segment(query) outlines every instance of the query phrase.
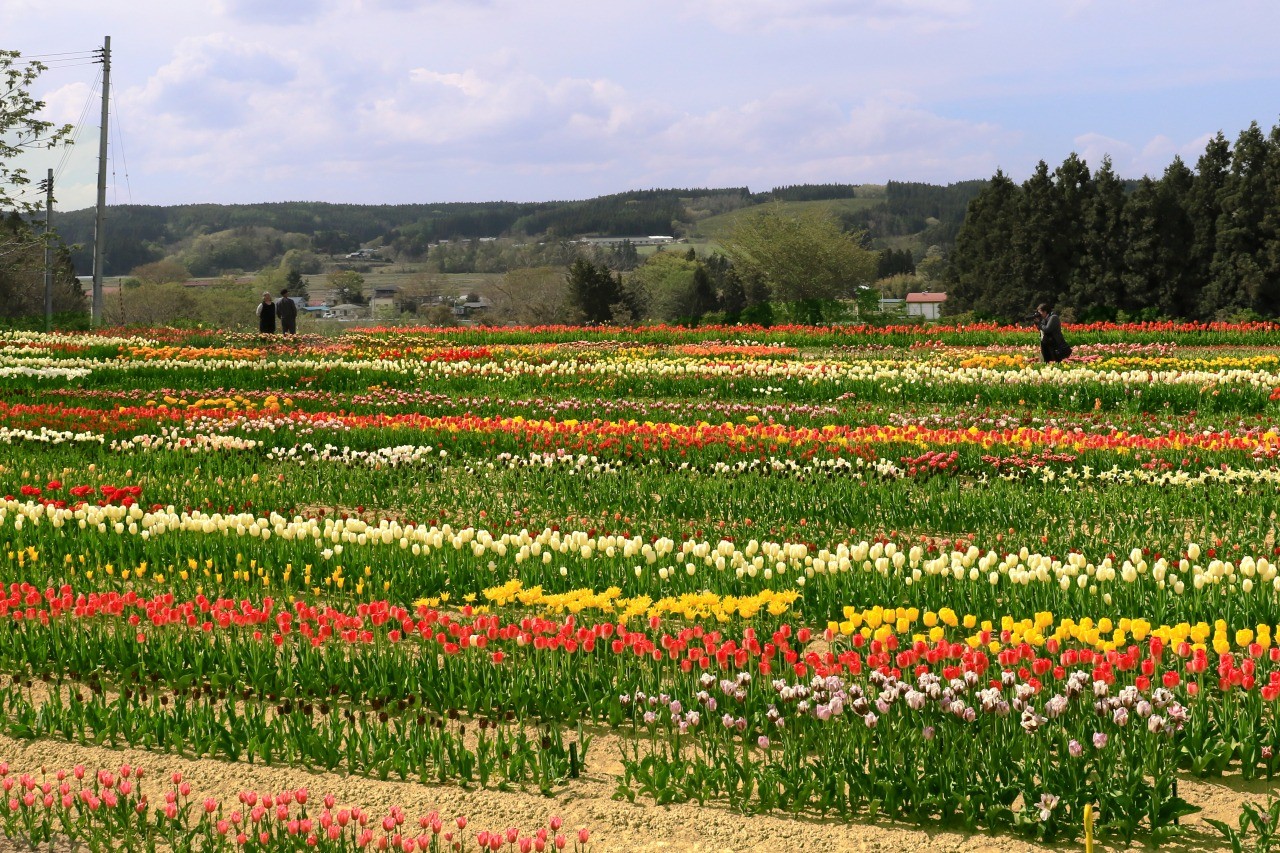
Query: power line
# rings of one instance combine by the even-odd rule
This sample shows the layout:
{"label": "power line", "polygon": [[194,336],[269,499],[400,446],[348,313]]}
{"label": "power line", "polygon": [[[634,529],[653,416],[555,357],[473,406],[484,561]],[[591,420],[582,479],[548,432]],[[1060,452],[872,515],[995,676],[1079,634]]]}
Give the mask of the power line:
{"label": "power line", "polygon": [[83,55],[90,56],[100,53],[99,49],[90,50],[59,52],[40,54],[18,54],[22,59],[31,59],[40,60],[45,58]]}
{"label": "power line", "polygon": [[86,123],[92,105],[97,99],[96,95],[100,87],[102,73],[100,68],[92,84],[81,113],[74,126],[71,138],[71,143],[63,147],[63,151],[55,170],[55,178],[60,178],[69,162],[73,148],[81,129]]}
{"label": "power line", "polygon": [[[122,165],[124,170],[127,202],[132,204],[131,188],[127,160],[123,143],[120,118],[114,95],[114,83],[111,89],[109,100],[116,120],[110,125],[116,136],[116,147],[120,152]],[[114,149],[112,155],[112,164],[113,188],[118,187],[115,177]]]}

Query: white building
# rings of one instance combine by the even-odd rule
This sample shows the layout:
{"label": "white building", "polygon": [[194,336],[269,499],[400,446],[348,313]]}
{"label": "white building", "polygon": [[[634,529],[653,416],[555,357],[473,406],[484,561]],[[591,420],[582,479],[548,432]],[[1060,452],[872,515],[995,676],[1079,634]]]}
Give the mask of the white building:
{"label": "white building", "polygon": [[920,317],[927,320],[938,320],[941,315],[941,307],[947,298],[947,293],[926,292],[919,293],[908,293],[905,298],[906,312],[908,316]]}

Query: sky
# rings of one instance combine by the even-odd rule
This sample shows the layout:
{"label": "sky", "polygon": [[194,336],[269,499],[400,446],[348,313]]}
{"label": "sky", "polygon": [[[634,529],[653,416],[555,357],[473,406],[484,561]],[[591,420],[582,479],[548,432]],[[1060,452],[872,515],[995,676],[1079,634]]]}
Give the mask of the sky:
{"label": "sky", "polygon": [[1267,132],[1280,121],[1280,3],[1263,0],[544,0],[61,0],[5,0],[0,6],[0,47],[50,64],[33,89],[50,120],[77,124],[77,142],[69,152],[29,152],[19,163],[38,179],[54,168],[59,210],[94,205],[100,116],[98,66],[87,60],[109,35],[112,49],[107,204],[235,203],[305,201],[377,204],[581,199],[638,189],[748,186],[754,192],[800,183],[949,182],[989,178],[998,169],[1023,181],[1042,159],[1054,167],[1074,151],[1095,169],[1108,154],[1121,177],[1158,176],[1177,154],[1192,165],[1219,130],[1232,141],[1254,120]]}

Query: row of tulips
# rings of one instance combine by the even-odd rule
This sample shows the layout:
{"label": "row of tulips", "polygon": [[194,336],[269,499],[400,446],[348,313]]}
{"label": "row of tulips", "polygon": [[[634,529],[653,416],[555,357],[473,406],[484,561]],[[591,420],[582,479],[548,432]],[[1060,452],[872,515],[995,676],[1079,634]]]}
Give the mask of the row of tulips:
{"label": "row of tulips", "polygon": [[[523,853],[570,850],[585,853],[591,848],[588,829],[568,830],[559,816],[552,816],[546,826],[528,830],[512,827],[477,831],[464,815],[448,819],[434,811],[413,820],[402,807],[393,806],[382,817],[358,806],[340,805],[334,794],[314,795],[304,787],[273,792],[241,791],[233,803],[193,796],[193,788],[179,771],[159,776],[130,765],[94,770],[81,765],[52,771],[42,768],[39,773],[16,773],[4,762],[0,764],[0,781],[5,795],[0,810],[0,832],[35,846],[77,843],[97,852],[111,849],[189,851],[249,851],[262,852],[316,850],[334,853],[368,850],[432,853]],[[160,792],[153,801],[147,789],[154,785]]]}
{"label": "row of tulips", "polygon": [[[157,574],[148,564],[187,557],[164,572],[163,582],[243,581],[245,586],[306,593],[319,583],[338,592],[350,585],[374,598],[366,579],[373,571],[351,572],[342,566],[376,562],[397,579],[399,594],[411,600],[426,595],[488,588],[498,574],[553,592],[571,592],[575,576],[605,577],[627,594],[659,598],[707,589],[719,595],[755,595],[763,589],[803,592],[806,613],[817,619],[833,614],[851,600],[897,601],[935,610],[948,605],[961,590],[976,612],[1001,612],[1001,602],[1016,601],[1022,610],[1145,613],[1156,619],[1195,619],[1198,613],[1222,613],[1249,623],[1280,618],[1280,581],[1273,548],[1262,554],[1189,544],[1173,554],[1135,546],[1129,552],[1044,554],[1024,546],[981,549],[962,540],[942,549],[934,542],[842,541],[820,546],[812,542],[651,537],[549,528],[511,533],[382,519],[375,524],[356,518],[214,513],[114,504],[62,508],[34,500],[0,500],[0,525],[18,557],[27,552],[41,558],[20,575],[39,584],[51,563],[89,579],[113,581],[117,565],[127,571]],[[86,549],[114,563],[107,567],[83,564]],[[313,574],[312,562],[293,568],[304,559],[328,567]]]}
{"label": "row of tulips", "polygon": [[[30,331],[4,331],[0,344],[65,349],[173,346],[197,347],[239,346],[286,352],[299,346],[340,351],[355,346],[383,345],[410,348],[421,345],[437,348],[513,345],[679,345],[711,343],[753,347],[794,346],[904,345],[935,344],[978,346],[1019,342],[1029,337],[1025,326],[981,322],[958,325],[946,324],[851,325],[829,326],[781,325],[767,327],[745,324],[691,328],[661,324],[630,327],[591,326],[417,327],[363,328],[335,337],[302,334],[296,341],[273,341],[254,334],[207,329],[150,328],[137,330],[105,329],[92,333],[45,333]],[[1269,322],[1188,322],[1164,321],[1127,323],[1101,322],[1069,325],[1072,337],[1084,344],[1104,342],[1110,345],[1267,345],[1278,327]]]}
{"label": "row of tulips", "polygon": [[1190,712],[1164,687],[1143,691],[1131,685],[1118,690],[1078,669],[1049,689],[1007,670],[989,679],[971,671],[947,681],[930,672],[906,678],[874,672],[864,681],[832,675],[797,684],[778,679],[759,687],[749,671],[721,680],[705,674],[696,695],[623,696],[633,708],[632,727],[638,736],[623,745],[621,796],[643,794],[659,801],[724,800],[743,810],[813,811],[845,817],[869,813],[920,821],[957,822],[970,829],[1011,827],[1041,838],[1075,837],[1086,805],[1099,811],[1101,828],[1129,841],[1142,829],[1157,843],[1173,832],[1176,819],[1195,810],[1176,794],[1172,774],[1178,763],[1177,737],[1189,724]]}
{"label": "row of tulips", "polygon": [[403,703],[407,711],[360,709],[286,699],[277,704],[246,700],[232,692],[194,689],[172,693],[144,686],[110,693],[96,681],[84,693],[76,683],[67,688],[57,679],[51,688],[33,691],[16,681],[0,691],[0,726],[8,736],[20,739],[55,738],[81,744],[104,744],[253,763],[298,765],[379,778],[503,788],[529,785],[548,795],[559,782],[577,776],[591,739],[580,732],[571,744],[555,726],[540,732],[527,732],[523,727],[479,721],[469,741],[465,725],[451,727],[445,719],[432,716],[416,703]]}
{"label": "row of tulips", "polygon": [[[1280,652],[1268,624],[1230,632],[1225,623],[1153,626],[1143,620],[1054,620],[1053,615],[983,624],[971,616],[876,607],[818,632],[784,623],[768,634],[749,628],[734,636],[696,626],[664,631],[656,618],[639,630],[611,622],[579,624],[572,618],[503,620],[495,614],[453,617],[422,604],[416,612],[382,603],[349,613],[299,604],[277,611],[274,602],[144,600],[132,595],[86,596],[27,587],[9,591],[9,617],[0,628],[0,664],[16,674],[9,698],[12,734],[108,739],[167,750],[174,743],[161,732],[189,726],[181,741],[196,753],[250,754],[264,761],[281,752],[361,772],[412,774],[416,763],[383,752],[388,736],[425,740],[417,754],[421,773],[488,783],[489,774],[446,729],[445,720],[425,708],[449,708],[490,718],[624,721],[627,703],[617,695],[698,693],[718,677],[770,679],[963,679],[991,684],[1013,678],[1041,696],[1087,674],[1094,692],[1122,686],[1146,693],[1159,686],[1188,705],[1190,723],[1179,733],[1176,760],[1199,774],[1220,774],[1235,766],[1247,778],[1277,770],[1274,751],[1280,744]],[[575,758],[552,728],[538,750],[519,730],[509,737],[499,728],[495,747],[481,741],[476,754],[502,753],[507,782],[536,781],[540,787],[575,773]],[[108,701],[98,682],[88,700],[62,696],[64,673],[74,678],[96,672],[118,680],[119,693]],[[59,687],[46,700],[34,700],[18,688],[33,672]],[[162,685],[193,697],[169,710]],[[294,718],[333,720],[305,733],[291,723]],[[767,729],[758,706],[751,725]],[[383,731],[400,724],[417,733]],[[555,689],[572,677],[574,691]],[[551,775],[538,778],[535,764]]]}

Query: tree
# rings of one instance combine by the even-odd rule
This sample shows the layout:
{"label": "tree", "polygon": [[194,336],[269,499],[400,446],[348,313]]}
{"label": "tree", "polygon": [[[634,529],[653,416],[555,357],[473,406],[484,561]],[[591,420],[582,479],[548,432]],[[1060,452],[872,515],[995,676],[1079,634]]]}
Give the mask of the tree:
{"label": "tree", "polygon": [[1219,294],[1206,288],[1216,249],[1216,236],[1221,210],[1222,193],[1231,161],[1230,147],[1224,135],[1220,131],[1206,146],[1206,150],[1197,161],[1195,179],[1187,197],[1187,208],[1192,224],[1194,236],[1190,260],[1194,277],[1200,286],[1197,314],[1201,317],[1212,317],[1220,307]]}
{"label": "tree", "polygon": [[144,284],[182,283],[190,279],[190,272],[185,266],[174,260],[166,259],[142,265],[134,268],[129,275]]}
{"label": "tree", "polygon": [[[44,311],[44,241],[33,234],[29,224],[15,211],[0,219],[0,317],[15,318],[42,316]],[[53,309],[55,314],[67,314],[85,311],[84,291],[75,275],[66,246],[59,243],[55,248],[53,262]]]}
{"label": "tree", "polygon": [[1044,161],[1040,161],[1034,173],[1023,185],[1025,209],[1014,236],[1018,276],[1022,282],[1026,300],[1020,307],[1013,306],[1004,313],[1017,316],[1038,303],[1056,304],[1068,296],[1070,280],[1079,255],[1083,199],[1089,179],[1087,167],[1073,153],[1057,171],[1050,173]]}
{"label": "tree", "polygon": [[595,264],[583,258],[577,258],[570,267],[566,277],[572,302],[587,323],[607,323],[613,321],[613,306],[623,301],[623,295],[620,283],[607,267]]}
{"label": "tree", "polygon": [[37,62],[20,63],[20,52],[0,50],[0,211],[15,211],[28,214],[43,208],[43,198],[32,200],[23,197],[23,188],[31,182],[25,170],[15,164],[16,159],[26,150],[37,148],[54,148],[70,141],[73,126],[69,124],[58,127],[37,117],[46,104],[31,97],[29,90],[47,66]]}
{"label": "tree", "polygon": [[729,259],[719,252],[715,252],[698,263],[706,271],[719,309],[724,312],[725,320],[730,323],[737,322],[741,313],[747,306],[747,295],[741,278]]}
{"label": "tree", "polygon": [[1076,307],[1078,320],[1114,319],[1120,309],[1133,307],[1125,298],[1124,282],[1126,237],[1124,215],[1126,200],[1124,185],[1114,172],[1110,158],[1104,157],[1102,164],[1094,178],[1091,195],[1083,204],[1083,228],[1080,238],[1079,261],[1072,270],[1068,301]]}
{"label": "tree", "polygon": [[363,289],[365,281],[363,276],[353,270],[340,270],[329,273],[326,279],[332,291],[332,304],[364,304],[365,300]]}
{"label": "tree", "polygon": [[624,288],[636,310],[637,319],[651,319],[672,323],[696,318],[706,313],[710,280],[703,269],[703,291],[698,292],[698,272],[703,268],[698,263],[678,254],[659,252],[650,256],[647,261],[626,279]]}
{"label": "tree", "polygon": [[606,260],[607,266],[616,271],[631,271],[640,265],[640,259],[637,249],[629,239],[624,239],[621,243],[612,248]]}
{"label": "tree", "polygon": [[843,232],[835,218],[823,211],[804,211],[796,214],[774,203],[762,211],[741,218],[722,244],[725,252],[745,279],[762,282],[776,301],[799,303],[802,317],[816,322],[822,320],[823,304],[841,298],[851,298],[859,285],[873,282],[878,264],[878,254],[861,246],[857,236]]}
{"label": "tree", "polygon": [[286,274],[285,281],[285,285],[288,289],[291,296],[301,297],[305,301],[309,301],[309,295],[307,281],[297,269],[289,269]]}
{"label": "tree", "polygon": [[[945,278],[948,265],[948,259],[942,246],[936,244],[928,247],[922,260],[912,268],[906,268],[900,271],[906,274],[915,273],[922,279],[928,282],[941,281]],[[910,252],[903,249],[907,256],[906,260],[910,260]]]}
{"label": "tree", "polygon": [[1019,274],[1015,240],[1021,228],[1025,201],[1022,191],[999,169],[984,189],[970,203],[962,226],[957,236],[947,272],[949,298],[946,307],[957,312],[972,311],[980,316],[1013,319],[1025,315],[1029,301],[1024,281]]}
{"label": "tree", "polygon": [[524,325],[549,325],[569,322],[573,309],[569,286],[563,271],[548,266],[544,267],[515,269],[506,273],[501,283],[494,288],[495,301],[494,312],[497,317]]}
{"label": "tree", "polygon": [[1274,311],[1277,283],[1267,281],[1259,261],[1262,248],[1262,224],[1269,205],[1274,205],[1274,193],[1269,197],[1266,177],[1267,141],[1257,123],[1253,122],[1239,137],[1232,152],[1231,163],[1218,194],[1220,212],[1215,229],[1214,253],[1210,265],[1206,299],[1221,313]]}
{"label": "tree", "polygon": [[291,248],[286,251],[280,263],[281,267],[291,271],[296,271],[302,274],[317,274],[321,272],[323,267],[321,258],[309,249]]}

